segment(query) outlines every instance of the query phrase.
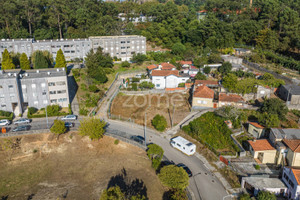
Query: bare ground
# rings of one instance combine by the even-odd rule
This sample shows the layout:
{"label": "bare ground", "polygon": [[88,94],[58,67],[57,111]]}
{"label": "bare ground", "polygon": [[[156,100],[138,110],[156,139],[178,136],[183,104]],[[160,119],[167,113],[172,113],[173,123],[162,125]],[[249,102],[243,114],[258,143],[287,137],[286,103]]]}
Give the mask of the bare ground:
{"label": "bare ground", "polygon": [[[173,117],[173,110],[174,112],[174,118],[173,125],[175,125],[182,121],[190,112],[190,105],[188,102],[188,95],[180,93],[168,93],[160,95],[161,94],[139,95],[129,95],[119,94],[114,100],[112,104],[111,112],[116,118],[121,117],[128,119],[131,118],[136,124],[144,125],[145,114],[146,108],[147,110],[147,126],[152,126],[151,121],[155,115],[159,114],[164,116],[168,123],[168,127],[172,126],[171,125],[171,121]],[[174,111],[173,104],[176,106]],[[146,107],[150,106],[148,109]]]}
{"label": "bare ground", "polygon": [[[162,199],[165,189],[161,184],[154,171],[151,167],[151,163],[148,159],[144,150],[126,143],[121,142],[117,145],[114,144],[114,139],[107,136],[98,141],[92,141],[86,137],[81,137],[74,132],[61,136],[58,140],[51,134],[46,134],[22,136],[19,143],[14,150],[9,149],[0,151],[0,196],[3,199],[31,199],[35,200],[46,199],[52,200],[61,199],[99,199],[101,192],[109,186],[119,184],[121,188],[125,185],[134,192],[138,192],[144,195],[150,199]],[[16,136],[8,139],[0,139],[1,148],[9,141],[16,142]]]}

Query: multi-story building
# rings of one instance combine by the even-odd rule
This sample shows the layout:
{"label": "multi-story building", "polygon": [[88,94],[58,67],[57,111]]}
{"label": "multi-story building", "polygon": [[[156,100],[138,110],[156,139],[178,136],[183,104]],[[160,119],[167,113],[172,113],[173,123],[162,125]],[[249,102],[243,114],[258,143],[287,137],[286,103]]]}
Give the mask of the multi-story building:
{"label": "multi-story building", "polygon": [[132,35],[126,36],[103,36],[91,37],[84,39],[67,39],[45,40],[23,39],[2,39],[0,42],[0,47],[1,57],[5,48],[10,52],[21,53],[26,53],[29,57],[34,51],[41,50],[45,50],[51,52],[55,60],[56,56],[56,52],[61,48],[64,53],[65,57],[68,61],[76,58],[85,59],[87,53],[92,49],[95,51],[98,47],[102,47],[104,52],[109,54],[110,56],[115,57],[115,56],[123,61],[131,59],[133,54],[136,53],[146,54],[146,38],[142,36]]}
{"label": "multi-story building", "polygon": [[13,112],[17,115],[21,113],[27,109],[27,107],[34,107],[40,109],[45,107],[48,105],[52,105],[56,104],[62,107],[68,107],[69,102],[69,98],[68,85],[66,73],[64,68],[56,68],[54,69],[50,69],[28,70],[24,71],[20,70],[10,70],[0,71],[0,110],[8,111]]}

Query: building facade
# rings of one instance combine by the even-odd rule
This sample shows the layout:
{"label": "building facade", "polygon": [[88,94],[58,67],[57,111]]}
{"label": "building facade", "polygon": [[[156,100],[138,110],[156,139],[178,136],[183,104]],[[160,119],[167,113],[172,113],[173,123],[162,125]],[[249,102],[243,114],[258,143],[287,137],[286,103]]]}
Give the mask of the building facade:
{"label": "building facade", "polygon": [[299,200],[300,198],[300,170],[298,169],[288,167],[284,167],[283,171],[282,180],[287,186],[288,187],[287,191],[288,199],[292,199]]}
{"label": "building facade", "polygon": [[116,57],[115,56],[123,61],[131,59],[133,54],[136,53],[146,54],[146,38],[142,36],[132,35],[126,36],[103,36],[91,37],[83,39],[67,39],[45,40],[23,39],[2,39],[0,42],[0,50],[1,54],[0,56],[2,59],[2,54],[5,48],[10,52],[21,53],[25,53],[30,57],[34,51],[40,50],[44,50],[48,51],[52,54],[54,59],[56,58],[56,54],[59,49],[62,49],[63,52],[67,61],[77,58],[81,59],[85,59],[87,53],[92,49],[96,51],[98,47],[102,47],[104,52],[109,54],[112,57]]}
{"label": "building facade", "polygon": [[26,71],[18,70],[10,70],[0,71],[0,110],[14,112],[15,115],[22,113],[29,107],[34,107],[39,109],[44,108],[48,105],[52,105],[56,104],[62,107],[68,107],[69,103],[69,98],[68,85],[66,73],[64,68],[57,68],[53,69],[27,70]]}
{"label": "building facade", "polygon": [[186,83],[189,78],[190,77],[186,76],[180,75],[178,70],[153,70],[151,74],[151,80],[153,84],[154,84],[156,89],[176,88],[178,87],[180,83]]}

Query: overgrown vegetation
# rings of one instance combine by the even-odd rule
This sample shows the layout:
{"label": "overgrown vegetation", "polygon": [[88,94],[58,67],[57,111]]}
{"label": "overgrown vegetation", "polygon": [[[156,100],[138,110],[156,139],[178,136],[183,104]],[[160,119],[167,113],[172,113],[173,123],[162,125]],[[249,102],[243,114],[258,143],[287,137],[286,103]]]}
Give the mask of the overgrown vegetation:
{"label": "overgrown vegetation", "polygon": [[181,167],[178,167],[174,165],[169,165],[164,167],[160,170],[160,171],[159,175],[158,175],[163,185],[171,189],[178,189],[182,190],[186,188],[189,184],[189,179],[188,175],[185,170]]}
{"label": "overgrown vegetation", "polygon": [[167,128],[167,122],[164,116],[162,115],[157,114],[153,119],[151,122],[155,129],[162,132],[163,131]]}
{"label": "overgrown vegetation", "polygon": [[5,119],[12,120],[14,115],[13,112],[11,112],[0,110],[0,120],[3,119]]}
{"label": "overgrown vegetation", "polygon": [[[46,117],[46,111],[48,117],[55,116],[63,116],[69,114],[72,114],[72,111],[68,108],[68,110],[62,110],[62,108],[58,105],[49,105],[45,108],[47,109],[43,108],[39,110],[37,108],[33,107],[29,107],[28,110],[27,117],[30,118],[39,118]],[[71,111],[71,113],[69,112]]]}
{"label": "overgrown vegetation", "polygon": [[82,136],[89,136],[89,138],[93,140],[94,139],[98,139],[102,138],[104,133],[105,133],[105,129],[104,128],[106,124],[105,122],[99,119],[95,118],[86,118],[80,121],[79,131],[79,134]]}
{"label": "overgrown vegetation", "polygon": [[149,158],[152,162],[152,167],[156,170],[158,169],[161,163],[161,161],[163,157],[164,151],[159,145],[154,144],[150,144],[148,145],[147,154]]}
{"label": "overgrown vegetation", "polygon": [[54,120],[54,124],[53,125],[50,129],[51,132],[57,135],[59,135],[64,133],[68,130],[67,129],[65,126],[65,122],[61,120]]}

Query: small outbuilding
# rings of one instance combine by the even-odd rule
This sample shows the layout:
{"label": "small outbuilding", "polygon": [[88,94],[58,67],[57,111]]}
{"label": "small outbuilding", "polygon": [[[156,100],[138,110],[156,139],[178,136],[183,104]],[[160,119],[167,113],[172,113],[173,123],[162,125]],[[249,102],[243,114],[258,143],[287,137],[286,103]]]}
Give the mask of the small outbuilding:
{"label": "small outbuilding", "polygon": [[265,127],[261,125],[256,122],[249,122],[248,125],[248,132],[256,138],[260,138],[264,136],[265,134]]}
{"label": "small outbuilding", "polygon": [[256,162],[261,163],[268,164],[274,164],[275,162],[276,153],[277,153],[276,149],[271,145],[267,139],[262,139],[258,140],[252,140],[254,141],[249,140],[248,143],[250,144],[250,148],[249,149]]}

